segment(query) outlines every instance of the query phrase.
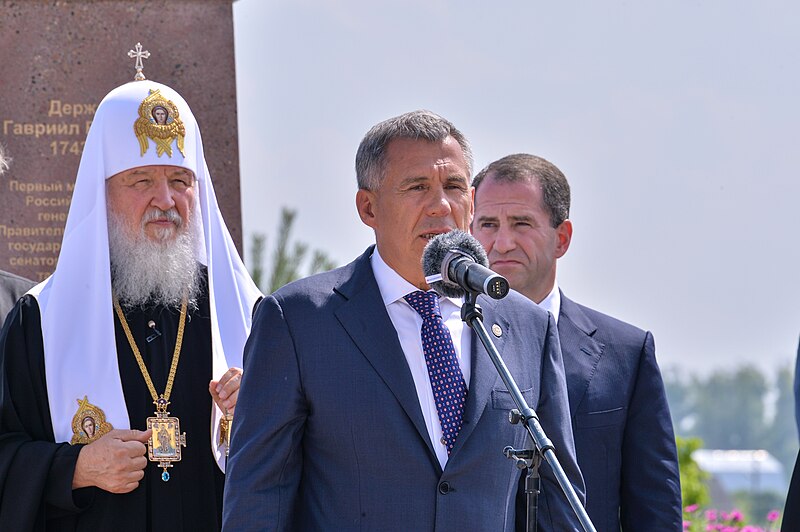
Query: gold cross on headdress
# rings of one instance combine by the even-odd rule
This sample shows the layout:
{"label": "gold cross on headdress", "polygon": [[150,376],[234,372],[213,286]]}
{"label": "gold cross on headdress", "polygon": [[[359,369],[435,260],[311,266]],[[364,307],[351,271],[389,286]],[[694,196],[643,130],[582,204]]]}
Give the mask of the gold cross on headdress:
{"label": "gold cross on headdress", "polygon": [[136,59],[135,67],[136,73],[134,80],[139,81],[146,79],[143,73],[143,64],[142,59],[146,59],[150,57],[150,51],[142,51],[142,45],[137,42],[135,49],[128,52],[128,57]]}

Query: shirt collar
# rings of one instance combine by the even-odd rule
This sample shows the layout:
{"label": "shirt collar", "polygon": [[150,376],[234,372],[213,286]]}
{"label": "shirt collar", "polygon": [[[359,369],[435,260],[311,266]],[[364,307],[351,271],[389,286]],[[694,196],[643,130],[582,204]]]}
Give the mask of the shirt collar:
{"label": "shirt collar", "polygon": [[561,301],[559,288],[557,282],[555,282],[552,290],[538,305],[552,314],[557,324],[558,323]]}
{"label": "shirt collar", "polygon": [[[387,306],[395,302],[404,298],[404,296],[419,289],[405,279],[389,266],[385,262],[380,255],[377,245],[370,258],[371,265],[384,305]],[[463,301],[461,298],[440,297],[440,302],[448,301],[457,308],[461,308]]]}

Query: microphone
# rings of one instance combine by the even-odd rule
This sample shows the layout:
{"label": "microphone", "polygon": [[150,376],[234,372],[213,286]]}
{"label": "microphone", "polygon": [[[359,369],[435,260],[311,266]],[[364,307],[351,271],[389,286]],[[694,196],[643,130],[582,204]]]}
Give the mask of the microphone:
{"label": "microphone", "polygon": [[454,230],[444,234],[438,235],[430,240],[424,250],[422,262],[424,274],[431,288],[441,295],[448,297],[464,297],[467,292],[483,294],[495,299],[501,299],[509,293],[509,283],[505,278],[489,269],[487,256],[481,244],[469,234],[459,230]]}
{"label": "microphone", "polygon": [[147,324],[149,328],[153,329],[154,332],[146,338],[146,342],[150,343],[151,342],[153,341],[162,334],[156,327],[156,323],[152,320],[150,320]]}

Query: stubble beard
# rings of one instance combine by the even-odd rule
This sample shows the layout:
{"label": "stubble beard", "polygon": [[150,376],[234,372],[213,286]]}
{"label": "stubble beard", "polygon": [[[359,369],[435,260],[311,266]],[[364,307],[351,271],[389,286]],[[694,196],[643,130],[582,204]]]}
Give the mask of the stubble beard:
{"label": "stubble beard", "polygon": [[[139,227],[130,229],[121,218],[112,212],[108,212],[108,230],[112,288],[121,305],[127,308],[144,308],[155,306],[180,307],[184,296],[188,298],[189,308],[197,308],[197,302],[203,285],[200,266],[195,257],[196,237],[190,223],[184,223],[175,208],[165,211],[151,207],[146,213]],[[174,225],[167,227],[153,227],[155,238],[150,238],[144,230],[148,221],[164,217],[170,219]]]}

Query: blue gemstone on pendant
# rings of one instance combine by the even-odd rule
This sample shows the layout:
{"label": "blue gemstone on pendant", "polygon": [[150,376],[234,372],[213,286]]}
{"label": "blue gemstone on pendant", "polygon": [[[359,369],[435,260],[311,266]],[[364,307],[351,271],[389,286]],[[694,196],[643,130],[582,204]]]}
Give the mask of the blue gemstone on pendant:
{"label": "blue gemstone on pendant", "polygon": [[162,480],[162,481],[166,482],[169,481],[170,477],[169,473],[166,471],[164,471],[161,476]]}

